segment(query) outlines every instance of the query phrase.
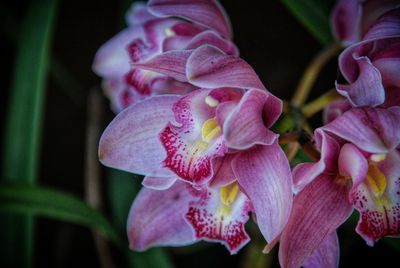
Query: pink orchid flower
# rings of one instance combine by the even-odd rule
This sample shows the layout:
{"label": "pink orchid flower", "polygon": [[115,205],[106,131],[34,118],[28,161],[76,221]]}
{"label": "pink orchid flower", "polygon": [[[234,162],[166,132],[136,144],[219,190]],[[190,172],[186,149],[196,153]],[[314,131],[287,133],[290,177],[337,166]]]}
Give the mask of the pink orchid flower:
{"label": "pink orchid flower", "polygon": [[399,2],[395,0],[338,0],[332,11],[331,18],[331,27],[334,35],[337,40],[341,41],[344,46],[352,45],[360,41],[373,23],[383,14],[390,10],[400,6]]}
{"label": "pink orchid flower", "polygon": [[365,34],[362,41],[349,47],[342,52],[339,58],[339,67],[344,77],[350,84],[348,85],[336,83],[336,87],[339,93],[347,98],[353,106],[370,106],[375,107],[381,105],[388,106],[400,104],[400,77],[399,73],[400,67],[400,8],[396,8],[386,13],[377,20]]}
{"label": "pink orchid flower", "polygon": [[221,6],[214,0],[171,1],[159,0],[151,0],[146,7],[143,3],[135,3],[126,15],[127,27],[101,47],[96,54],[93,66],[94,71],[103,78],[103,87],[111,101],[112,108],[116,113],[137,101],[153,95],[164,94],[184,94],[194,89],[190,84],[178,82],[164,75],[150,71],[132,67],[132,64],[140,63],[164,52],[198,47],[203,44],[211,44],[218,47],[229,54],[238,55],[237,47],[229,40],[231,33],[229,20]]}
{"label": "pink orchid flower", "polygon": [[349,216],[354,208],[361,214],[356,230],[370,246],[384,236],[400,236],[400,107],[392,107],[387,109],[373,108],[353,108],[346,112],[330,123],[316,130],[315,134],[316,144],[321,153],[321,159],[316,163],[306,163],[300,164],[293,169],[294,189],[297,194],[294,199],[292,213],[288,223],[280,238],[280,262],[283,267],[299,267],[308,263],[322,262],[326,264],[318,267],[337,267],[338,259],[338,244],[335,231]]}
{"label": "pink orchid flower", "polygon": [[[124,110],[114,119],[104,132],[99,144],[99,156],[102,163],[109,166],[144,175],[143,188],[132,205],[128,223],[128,233],[131,249],[140,250],[157,245],[184,245],[202,239],[209,241],[220,241],[234,254],[250,240],[243,226],[253,211],[259,227],[267,242],[272,242],[279,235],[286,223],[290,213],[292,200],[292,182],[289,163],[278,143],[278,135],[269,130],[281,113],[282,102],[266,90],[254,71],[246,62],[215,47],[204,45],[188,52],[176,60],[179,66],[176,77],[189,82],[200,89],[183,96],[168,95],[151,97]],[[168,57],[168,63],[159,68],[172,72],[167,68],[173,57]]]}

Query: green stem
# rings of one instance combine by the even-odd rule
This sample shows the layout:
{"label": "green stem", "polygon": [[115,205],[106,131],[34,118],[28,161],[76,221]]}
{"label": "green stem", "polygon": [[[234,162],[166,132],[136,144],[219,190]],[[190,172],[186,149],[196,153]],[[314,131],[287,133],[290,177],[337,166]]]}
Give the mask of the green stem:
{"label": "green stem", "polygon": [[322,50],[317,54],[308,66],[305,71],[295,91],[295,93],[292,99],[292,105],[296,107],[302,106],[306,100],[320,72],[324,66],[328,63],[330,59],[338,53],[341,47],[338,43],[333,43]]}
{"label": "green stem", "polygon": [[311,117],[317,113],[322,110],[328,105],[334,101],[342,98],[337,92],[335,89],[331,89],[316,99],[310,102],[303,106],[301,110],[302,110],[303,115],[307,118]]}

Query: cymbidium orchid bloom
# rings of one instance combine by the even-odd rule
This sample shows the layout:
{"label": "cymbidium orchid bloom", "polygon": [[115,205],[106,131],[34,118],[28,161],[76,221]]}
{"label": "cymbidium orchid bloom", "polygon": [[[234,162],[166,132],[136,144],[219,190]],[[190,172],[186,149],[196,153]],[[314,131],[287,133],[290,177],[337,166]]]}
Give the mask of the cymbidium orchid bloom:
{"label": "cymbidium orchid bloom", "polygon": [[338,0],[332,12],[331,19],[331,24],[333,33],[336,39],[346,46],[352,45],[360,41],[373,23],[382,15],[390,10],[400,6],[399,2],[395,0]]}
{"label": "cymbidium orchid bloom", "polygon": [[[336,267],[338,263],[338,246],[335,231],[349,216],[354,208],[361,214],[356,230],[370,246],[384,236],[400,237],[400,107],[391,107],[387,109],[375,108],[352,108],[328,124],[315,131],[316,146],[320,150],[321,158],[317,163],[305,163],[297,165],[293,172],[295,195],[291,217],[280,238],[280,262],[283,267],[298,267],[312,263],[320,262],[319,267]],[[325,251],[325,258],[320,258]]]}
{"label": "cymbidium orchid bloom", "polygon": [[131,249],[140,250],[157,245],[184,245],[201,239],[222,242],[233,254],[248,242],[249,238],[244,228],[249,212],[254,212],[260,229],[267,242],[273,242],[281,232],[290,214],[292,199],[292,182],[289,163],[278,143],[278,135],[269,130],[281,113],[283,103],[267,91],[251,67],[241,59],[225,53],[216,47],[205,45],[189,51],[175,59],[170,54],[165,66],[155,65],[152,60],[147,67],[163,69],[169,74],[170,61],[179,62],[175,76],[200,88],[183,96],[168,95],[151,97],[129,107],[117,115],[105,131],[100,141],[99,154],[102,163],[109,166],[144,175],[143,188],[132,206],[128,223],[128,233]]}
{"label": "cymbidium orchid bloom", "polygon": [[236,47],[230,40],[230,24],[221,6],[214,0],[201,0],[185,1],[175,0],[171,1],[159,0],[151,0],[146,7],[143,3],[135,3],[126,16],[128,27],[122,31],[102,46],[96,54],[93,66],[94,71],[103,78],[103,86],[111,101],[112,108],[117,113],[136,101],[146,98],[152,95],[165,94],[184,94],[194,89],[190,84],[178,82],[167,76],[147,70],[137,68],[131,65],[146,61],[157,55],[170,51],[195,48],[203,44],[210,44],[218,47],[229,54],[238,55]]}
{"label": "cymbidium orchid bloom", "polygon": [[361,42],[354,44],[343,51],[339,58],[339,67],[344,77],[350,84],[348,85],[336,83],[336,87],[339,93],[347,98],[353,106],[370,106],[375,107],[381,105],[386,107],[400,104],[400,77],[399,73],[400,67],[400,8],[396,8],[386,13],[376,20],[365,34]]}

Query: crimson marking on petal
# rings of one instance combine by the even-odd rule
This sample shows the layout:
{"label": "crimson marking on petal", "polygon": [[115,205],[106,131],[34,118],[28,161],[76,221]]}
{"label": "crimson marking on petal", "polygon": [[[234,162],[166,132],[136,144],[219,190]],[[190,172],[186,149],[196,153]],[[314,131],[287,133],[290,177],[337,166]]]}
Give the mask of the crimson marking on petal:
{"label": "crimson marking on petal", "polygon": [[[385,236],[400,236],[400,205],[395,206],[389,209],[385,208],[384,212],[374,211],[367,210],[361,213],[360,220],[357,230],[360,233],[368,237],[373,242],[366,242],[372,246],[374,242]],[[388,217],[393,217],[396,221],[390,224]],[[387,215],[391,214],[391,216]]]}
{"label": "crimson marking on petal", "polygon": [[125,81],[135,89],[139,94],[147,96],[151,94],[151,90],[150,86],[151,78],[152,76],[150,71],[143,70],[137,69],[132,69],[130,72],[125,75]]}
{"label": "crimson marking on petal", "polygon": [[368,245],[373,246],[373,244],[381,238],[385,236],[400,236],[400,204],[387,205],[381,204],[377,210],[369,209],[367,208],[370,206],[369,201],[365,194],[362,190],[358,190],[358,191],[354,193],[352,197],[354,206],[360,213],[360,218],[356,230],[366,241]]}
{"label": "crimson marking on petal", "polygon": [[244,230],[244,224],[238,221],[234,221],[223,227],[223,216],[219,219],[212,214],[207,212],[205,209],[201,209],[190,207],[186,217],[194,227],[196,235],[196,238],[206,238],[214,240],[221,240],[226,242],[231,252],[235,252],[250,238]]}
{"label": "crimson marking on petal", "polygon": [[129,44],[127,49],[130,56],[130,59],[134,62],[139,62],[139,61],[144,59],[145,58],[147,53],[150,48],[146,45],[142,39],[135,39]]}
{"label": "crimson marking on petal", "polygon": [[135,99],[134,96],[129,88],[126,88],[121,94],[120,98],[121,98],[122,107],[124,107],[125,108],[134,103]]}
{"label": "crimson marking on petal", "polygon": [[198,184],[202,183],[210,177],[212,172],[211,167],[211,156],[202,154],[203,149],[202,146],[206,146],[208,145],[203,145],[201,140],[199,145],[191,146],[185,143],[181,138],[178,133],[172,130],[171,126],[167,126],[160,135],[160,139],[167,152],[167,156],[164,161],[164,165],[169,168],[179,176],[185,180]]}

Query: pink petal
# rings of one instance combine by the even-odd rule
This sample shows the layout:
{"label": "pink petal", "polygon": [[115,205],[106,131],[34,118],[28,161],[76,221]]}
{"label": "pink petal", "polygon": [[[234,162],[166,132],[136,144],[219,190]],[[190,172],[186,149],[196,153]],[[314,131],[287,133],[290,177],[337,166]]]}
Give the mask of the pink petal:
{"label": "pink petal", "polygon": [[[382,54],[376,57],[377,58],[373,63],[380,72],[382,76],[383,81],[386,87],[392,86],[393,87],[400,88],[400,77],[398,74],[400,70],[400,39],[398,37],[396,47],[393,47],[392,51],[385,50]],[[398,55],[389,55],[394,49]]]}
{"label": "pink petal", "polygon": [[126,29],[125,29],[119,33],[100,47],[95,56],[94,62],[92,67],[94,72],[100,76],[111,78],[121,77],[130,70],[130,60],[128,52],[126,48],[131,41],[138,38],[141,38],[144,34],[140,27],[131,27]]}
{"label": "pink petal", "polygon": [[331,22],[332,26],[333,32],[336,38],[341,41],[346,45],[358,42],[361,36],[360,29],[360,25],[362,13],[362,6],[358,0],[338,0],[337,3],[332,12]]}
{"label": "pink petal", "polygon": [[157,190],[164,190],[168,189],[176,182],[177,178],[176,176],[166,177],[161,177],[147,176],[143,179],[142,184],[143,186],[150,189]]}
{"label": "pink petal", "polygon": [[223,157],[222,157],[215,159],[214,166],[215,168],[214,175],[211,182],[210,181],[210,186],[216,188],[222,187],[230,184],[237,180],[234,173],[232,169],[232,161],[236,155],[237,154],[228,154]]}
{"label": "pink petal", "polygon": [[193,84],[199,87],[206,88],[233,87],[247,89],[258,89],[265,90],[265,88],[252,67],[243,60],[237,57],[225,54],[223,51],[213,46],[207,45],[203,45],[195,50],[189,58],[187,62],[186,73],[188,80]]}
{"label": "pink petal", "polygon": [[282,267],[293,268],[297,268],[303,265],[308,258],[311,257],[325,239],[341,225],[348,217],[352,211],[352,207],[347,198],[348,190],[346,186],[335,183],[335,177],[331,176],[321,175],[304,188],[294,199],[292,213],[288,223],[280,238],[280,244],[279,259]]}
{"label": "pink petal", "polygon": [[309,258],[305,262],[303,266],[305,268],[317,268],[321,267],[326,268],[335,268],[339,266],[339,257],[340,253],[339,246],[339,240],[335,231],[329,235],[323,240],[319,246]]}
{"label": "pink petal", "polygon": [[371,246],[382,237],[389,236],[400,237],[400,180],[399,176],[400,172],[400,153],[398,150],[394,150],[385,157],[387,158],[378,165],[379,170],[384,173],[387,185],[382,194],[383,195],[376,195],[367,180],[360,184],[352,196],[352,201],[354,202],[354,206],[360,213],[360,218],[356,230],[365,240],[367,244]]}
{"label": "pink petal", "polygon": [[190,36],[186,36],[172,35],[174,36],[167,37],[164,41],[162,45],[162,48],[163,52],[174,50],[182,50],[182,49],[187,47],[187,45],[190,41],[193,38]]}
{"label": "pink petal", "polygon": [[150,12],[157,16],[165,17],[174,16],[183,18],[205,26],[215,30],[225,37],[230,37],[231,33],[230,24],[223,8],[214,0],[150,0],[148,4]]}
{"label": "pink petal", "polygon": [[319,161],[315,163],[302,163],[298,165],[293,169],[294,193],[296,194],[301,191],[304,187],[324,172],[337,172],[337,159],[339,155],[340,146],[337,141],[328,134],[321,130],[320,128],[315,131],[316,142],[317,140],[317,146],[320,150],[321,154],[321,157]]}
{"label": "pink petal", "polygon": [[168,29],[173,33],[164,40],[163,45],[164,52],[170,50],[180,50],[187,49],[188,45],[191,41],[195,37],[205,31],[204,29],[190,23],[184,22],[178,22]]}
{"label": "pink petal", "polygon": [[269,146],[259,146],[239,153],[232,163],[232,167],[239,184],[250,200],[255,210],[258,225],[265,239],[270,243],[281,233],[288,220],[292,205],[292,177],[289,164],[287,159],[277,142]]}
{"label": "pink petal", "polygon": [[195,36],[188,44],[186,48],[187,49],[194,49],[206,44],[214,46],[220,49],[229,55],[238,56],[239,52],[237,48],[234,43],[229,40],[225,39],[224,39],[218,35],[218,34],[211,30],[207,30]]}
{"label": "pink petal", "polygon": [[113,112],[118,113],[124,109],[131,105],[135,102],[142,100],[143,96],[139,95],[132,87],[128,85],[121,79],[103,79],[102,83],[102,87],[106,96],[110,99],[110,105]]}
{"label": "pink petal", "polygon": [[392,107],[388,109],[353,108],[332,122],[322,128],[322,129],[338,136],[354,144],[363,150],[372,153],[386,153],[390,150],[398,146],[400,142],[400,128],[398,127],[400,124],[400,107]]}
{"label": "pink petal", "polygon": [[368,168],[368,162],[366,158],[363,154],[357,147],[352,144],[347,143],[342,146],[339,156],[338,160],[339,168],[339,174],[343,176],[350,176],[353,182],[352,186],[351,195],[355,190],[359,184],[363,182],[367,174]]}
{"label": "pink petal", "polygon": [[142,188],[132,205],[128,219],[127,230],[129,241],[130,249],[142,251],[153,246],[181,246],[190,244],[196,241],[192,229],[185,221],[184,216],[188,209],[189,203],[192,197],[187,190],[185,183],[177,182],[170,188],[163,191]]}
{"label": "pink petal", "polygon": [[174,105],[173,109],[176,121],[179,125],[169,124],[160,134],[160,139],[168,155],[163,162],[165,166],[181,178],[191,183],[198,184],[204,184],[212,178],[213,174],[213,159],[224,155],[227,150],[224,144],[222,135],[217,131],[210,141],[203,140],[202,133],[202,128],[207,121],[215,117],[215,108],[208,106],[205,100],[210,91],[208,90],[197,90],[182,98]]}
{"label": "pink petal", "polygon": [[169,121],[174,121],[174,115],[172,109],[173,104],[180,98],[176,96],[156,96],[129,107],[117,115],[115,119],[111,122],[102,135],[99,146],[99,156],[100,160],[104,165],[124,170],[135,173],[147,175],[170,175],[169,170],[159,170],[162,166],[162,161],[166,158],[166,153],[158,138],[159,133],[163,130]]}
{"label": "pink petal", "polygon": [[[399,7],[386,13],[375,21],[373,25],[369,27],[368,32],[364,35],[363,40],[371,40],[379,38],[396,36],[400,36],[400,6],[397,1],[396,5]],[[393,7],[388,8],[394,8]]]}
{"label": "pink petal", "polygon": [[187,81],[185,70],[186,66],[186,62],[191,54],[192,50],[172,50],[174,51],[169,51],[159,54],[148,60],[143,62],[133,64],[134,68],[139,68],[163,74],[171,77],[179,81],[183,82]]}
{"label": "pink petal", "polygon": [[323,112],[323,120],[324,124],[330,123],[330,122],[334,120],[352,107],[348,100],[342,99],[344,100],[337,100],[326,106]]}
{"label": "pink petal", "polygon": [[356,80],[352,81],[350,85],[344,85],[336,83],[336,88],[339,93],[347,98],[351,102],[353,106],[375,106],[379,105],[383,103],[385,99],[385,88],[384,90],[381,74],[377,68],[373,65],[368,57],[359,57],[353,56],[356,64],[358,64],[359,71],[359,75]]}
{"label": "pink petal", "polygon": [[149,52],[151,52],[153,56],[163,52],[162,49],[162,45],[165,39],[169,37],[171,32],[175,35],[174,27],[178,24],[182,24],[194,31],[199,29],[197,27],[192,25],[189,23],[185,23],[180,20],[172,18],[162,19],[150,20],[143,24],[144,31],[146,35],[146,44],[148,47]]}
{"label": "pink petal", "polygon": [[[267,92],[259,90],[250,90],[245,93],[240,102],[237,106],[226,119],[223,126],[223,131],[226,142],[229,148],[241,150],[247,149],[257,144],[269,145],[275,141],[278,135],[268,129],[269,123],[269,117],[280,114],[282,106],[282,102]],[[273,99],[273,102],[268,100]]]}
{"label": "pink petal", "polygon": [[151,95],[152,93],[152,85],[153,81],[161,76],[161,75],[150,71],[138,69],[137,68],[133,68],[125,75],[124,79],[124,83],[128,86],[129,86],[139,95],[143,97],[147,97]]}
{"label": "pink petal", "polygon": [[235,195],[233,202],[228,205],[223,203],[221,200],[221,190],[218,188],[203,188],[202,190],[192,191],[192,194],[198,198],[190,203],[190,207],[186,215],[186,218],[189,224],[194,228],[197,239],[203,239],[207,241],[218,241],[225,245],[232,255],[233,254],[237,253],[242,247],[248,243],[250,239],[244,228],[245,223],[248,221],[249,217],[248,215],[251,209],[250,203],[247,197],[239,191]]}
{"label": "pink petal", "polygon": [[147,5],[143,2],[134,2],[131,6],[129,10],[127,12],[125,16],[125,19],[128,25],[139,25],[153,19],[157,18],[151,14],[148,10]]}

